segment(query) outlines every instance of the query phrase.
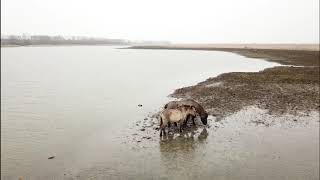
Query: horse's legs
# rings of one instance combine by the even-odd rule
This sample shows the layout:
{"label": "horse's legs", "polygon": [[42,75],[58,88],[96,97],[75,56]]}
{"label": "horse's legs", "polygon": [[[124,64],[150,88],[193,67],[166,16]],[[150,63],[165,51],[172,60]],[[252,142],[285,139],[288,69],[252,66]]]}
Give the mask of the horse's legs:
{"label": "horse's legs", "polygon": [[181,134],[182,130],[182,127],[181,123],[178,124],[179,131]]}
{"label": "horse's legs", "polygon": [[162,131],[164,135],[166,135],[165,128],[168,124],[168,122],[164,121],[166,122],[162,122],[164,123],[160,126],[160,138],[162,135]]}
{"label": "horse's legs", "polygon": [[188,114],[185,119],[182,124],[183,124],[184,127],[187,127],[187,124],[189,116]]}
{"label": "horse's legs", "polygon": [[178,126],[177,123],[178,122],[174,122],[176,128]]}
{"label": "horse's legs", "polygon": [[163,131],[163,135],[166,136],[166,133],[165,128],[166,127],[160,129],[160,137],[162,137],[162,133]]}

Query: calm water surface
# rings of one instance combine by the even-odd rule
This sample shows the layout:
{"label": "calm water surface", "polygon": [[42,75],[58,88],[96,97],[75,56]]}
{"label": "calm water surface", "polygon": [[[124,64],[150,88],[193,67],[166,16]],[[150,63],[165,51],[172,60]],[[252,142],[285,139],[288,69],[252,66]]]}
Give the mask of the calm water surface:
{"label": "calm water surface", "polygon": [[[319,162],[314,159],[318,157],[317,130],[318,124],[311,127],[295,127],[285,130],[251,126],[239,126],[233,123],[229,123],[217,129],[213,128],[214,118],[211,116],[211,127],[199,127],[179,136],[175,135],[161,142],[157,130],[147,129],[141,132],[139,124],[150,119],[150,114],[156,112],[169,100],[168,96],[174,89],[195,84],[208,78],[227,72],[258,71],[277,64],[259,60],[247,58],[230,53],[209,51],[141,50],[115,49],[116,47],[94,46],[96,47],[35,47],[1,48],[1,179],[17,179],[21,176],[25,179],[172,179],[235,179],[276,178],[307,177],[311,180],[320,176],[314,169],[319,167]],[[300,148],[299,152],[306,151],[308,155],[296,158],[295,151],[281,151],[287,145],[294,149]],[[311,128],[299,138],[295,138],[285,145],[287,138],[306,131],[304,128]],[[264,144],[263,141],[270,141],[274,138],[279,139],[274,133],[284,138],[273,144]],[[305,142],[306,138],[310,140],[301,147],[296,143]],[[56,157],[49,160],[50,155]],[[234,134],[236,128],[239,134]]]}

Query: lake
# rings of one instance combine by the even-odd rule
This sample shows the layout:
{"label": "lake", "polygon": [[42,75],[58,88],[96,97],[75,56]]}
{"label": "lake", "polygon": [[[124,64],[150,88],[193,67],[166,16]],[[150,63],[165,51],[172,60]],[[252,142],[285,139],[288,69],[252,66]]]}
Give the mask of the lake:
{"label": "lake", "polygon": [[[121,49],[111,46],[76,46],[56,47],[29,47],[1,48],[1,179],[71,179],[220,179],[265,179],[319,178],[319,162],[318,131],[319,125],[310,123],[289,128],[273,127],[267,128],[240,121],[253,114],[265,118],[271,118],[262,111],[253,107],[227,118],[216,126],[213,116],[209,118],[209,127],[200,126],[184,136],[173,135],[169,141],[160,141],[159,132],[153,129],[141,130],[141,124],[148,125],[154,113],[158,112],[166,102],[173,99],[167,96],[178,88],[192,85],[225,72],[256,72],[279,64],[256,59],[251,59],[227,52],[180,50],[147,50]],[[303,119],[307,122],[319,114],[314,114]],[[307,154],[301,157],[296,155],[302,152]],[[288,151],[284,151],[284,147],[290,147]]]}

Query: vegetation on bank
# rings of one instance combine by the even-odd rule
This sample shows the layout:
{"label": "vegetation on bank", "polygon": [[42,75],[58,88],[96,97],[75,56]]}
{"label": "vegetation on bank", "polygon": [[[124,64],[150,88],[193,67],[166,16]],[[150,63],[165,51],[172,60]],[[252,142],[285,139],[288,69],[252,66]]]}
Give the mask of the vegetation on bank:
{"label": "vegetation on bank", "polygon": [[110,45],[128,45],[128,41],[120,39],[95,38],[87,37],[74,37],[66,38],[62,36],[54,36],[40,35],[36,35],[34,36],[30,36],[26,37],[20,36],[10,36],[1,38],[1,46],[19,46],[40,45]]}

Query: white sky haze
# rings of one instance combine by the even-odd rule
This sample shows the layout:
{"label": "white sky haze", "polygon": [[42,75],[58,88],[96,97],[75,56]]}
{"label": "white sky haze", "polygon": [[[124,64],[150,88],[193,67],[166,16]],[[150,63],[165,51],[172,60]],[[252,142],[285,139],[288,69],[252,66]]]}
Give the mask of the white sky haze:
{"label": "white sky haze", "polygon": [[319,43],[319,0],[1,0],[1,33],[8,34],[18,34],[27,33],[32,34],[65,35],[94,36],[135,40],[166,40],[179,43]]}

